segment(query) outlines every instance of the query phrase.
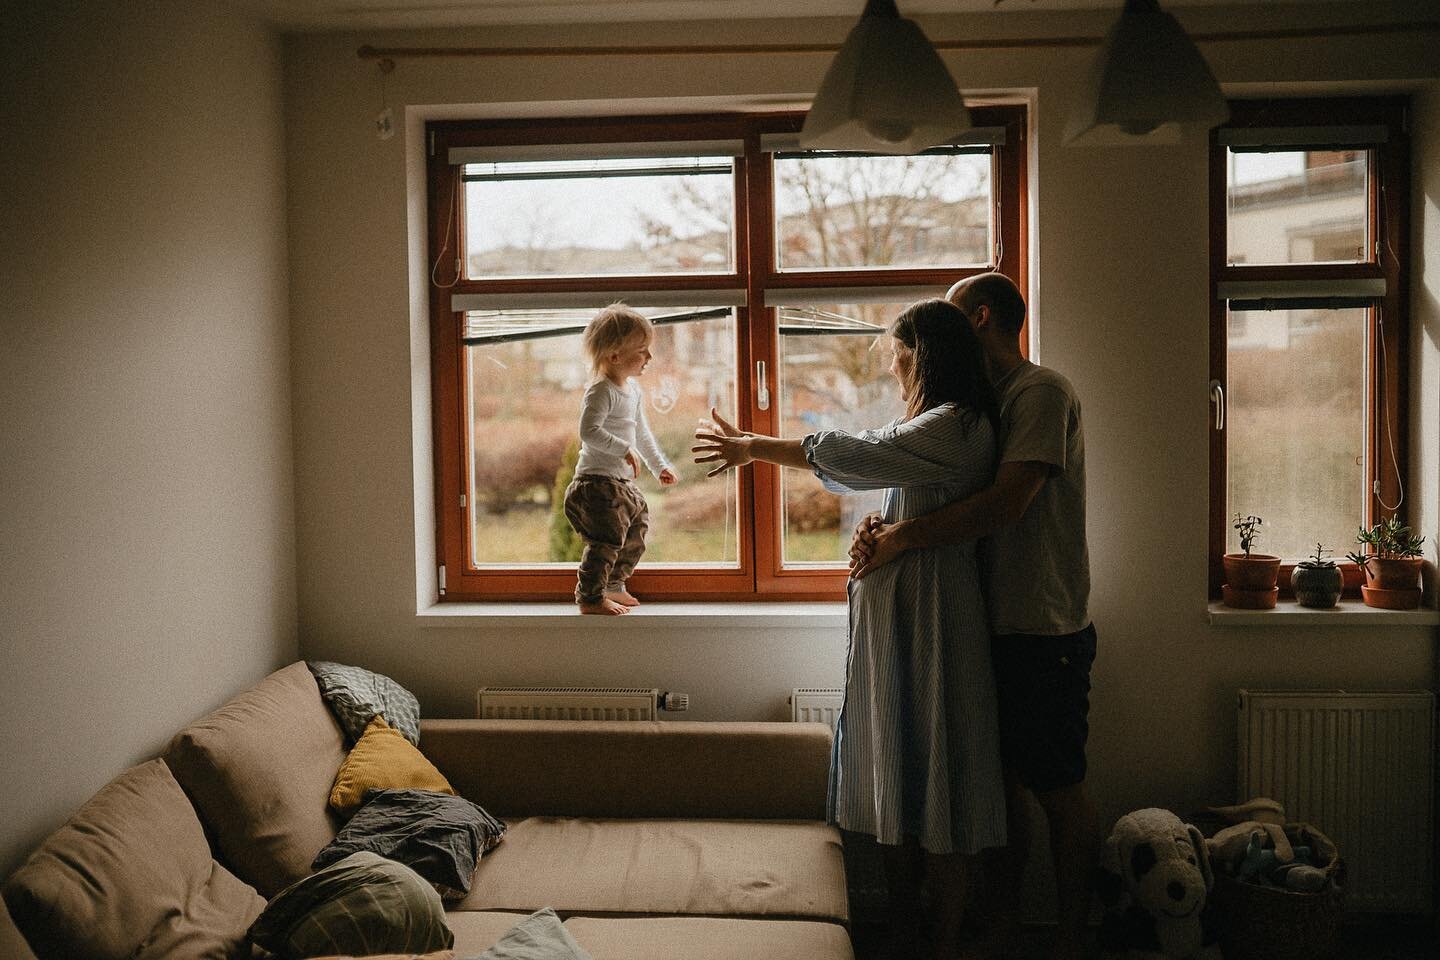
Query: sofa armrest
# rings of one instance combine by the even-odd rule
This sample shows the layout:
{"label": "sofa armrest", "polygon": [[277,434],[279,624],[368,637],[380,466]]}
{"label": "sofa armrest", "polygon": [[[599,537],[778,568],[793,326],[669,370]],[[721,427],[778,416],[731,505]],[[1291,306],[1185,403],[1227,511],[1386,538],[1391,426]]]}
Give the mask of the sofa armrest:
{"label": "sofa armrest", "polygon": [[495,720],[422,720],[420,748],[462,795],[501,815],[541,815],[615,818],[824,819],[832,734],[828,726],[820,723]]}

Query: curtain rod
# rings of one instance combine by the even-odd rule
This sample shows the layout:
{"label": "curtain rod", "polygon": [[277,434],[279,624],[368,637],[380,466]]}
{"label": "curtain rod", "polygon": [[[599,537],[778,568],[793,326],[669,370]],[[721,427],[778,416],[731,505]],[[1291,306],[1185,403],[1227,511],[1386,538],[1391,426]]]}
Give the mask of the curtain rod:
{"label": "curtain rod", "polygon": [[[377,47],[363,44],[356,52],[361,59],[461,57],[540,57],[769,54],[833,54],[841,47],[838,43],[670,45],[460,47]],[[1192,33],[1189,38],[1198,43],[1288,39],[1304,39],[1423,32],[1440,32],[1440,20],[1401,24],[1366,24]],[[938,50],[994,50],[1036,48],[1069,48],[1101,45],[1104,36],[1057,36],[1053,37],[935,40],[932,45]]]}

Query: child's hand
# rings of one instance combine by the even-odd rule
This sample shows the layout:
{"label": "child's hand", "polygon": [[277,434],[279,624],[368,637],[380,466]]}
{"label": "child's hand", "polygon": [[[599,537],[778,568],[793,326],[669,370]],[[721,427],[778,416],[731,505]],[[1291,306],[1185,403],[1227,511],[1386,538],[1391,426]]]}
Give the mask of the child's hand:
{"label": "child's hand", "polygon": [[625,462],[630,466],[632,473],[632,477],[638,478],[639,474],[639,464],[638,459],[633,449],[627,451],[624,457]]}
{"label": "child's hand", "polygon": [[660,483],[665,486],[673,485],[678,482],[678,476],[669,468],[665,468],[659,473],[658,478]]}

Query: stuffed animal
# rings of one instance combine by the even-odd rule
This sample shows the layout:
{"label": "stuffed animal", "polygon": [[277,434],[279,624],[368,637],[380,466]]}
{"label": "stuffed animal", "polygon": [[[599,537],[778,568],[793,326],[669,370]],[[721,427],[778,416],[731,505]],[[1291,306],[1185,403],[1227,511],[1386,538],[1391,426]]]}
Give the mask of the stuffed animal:
{"label": "stuffed animal", "polygon": [[1270,849],[1276,863],[1290,863],[1295,857],[1293,847],[1281,826],[1267,821],[1243,821],[1220,830],[1206,842],[1212,864],[1233,875],[1240,875],[1247,858],[1254,858],[1254,851],[1257,847]]}
{"label": "stuffed animal", "polygon": [[1098,887],[1105,912],[1100,932],[1101,949],[1106,956],[1138,960],[1145,958],[1173,958],[1177,960],[1220,960],[1221,954],[1206,905],[1213,878],[1204,840],[1198,828],[1184,823],[1170,811],[1152,808],[1130,812],[1117,822],[1102,851]]}

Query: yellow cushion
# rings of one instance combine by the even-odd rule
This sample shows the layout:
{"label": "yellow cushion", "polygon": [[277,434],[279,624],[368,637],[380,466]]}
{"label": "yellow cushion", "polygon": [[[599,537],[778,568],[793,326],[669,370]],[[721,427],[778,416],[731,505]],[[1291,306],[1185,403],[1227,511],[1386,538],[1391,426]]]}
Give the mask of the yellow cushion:
{"label": "yellow cushion", "polygon": [[344,817],[352,814],[363,802],[367,791],[374,789],[420,789],[455,794],[453,787],[425,756],[398,731],[388,726],[380,716],[376,716],[339,768],[329,798],[329,805]]}

